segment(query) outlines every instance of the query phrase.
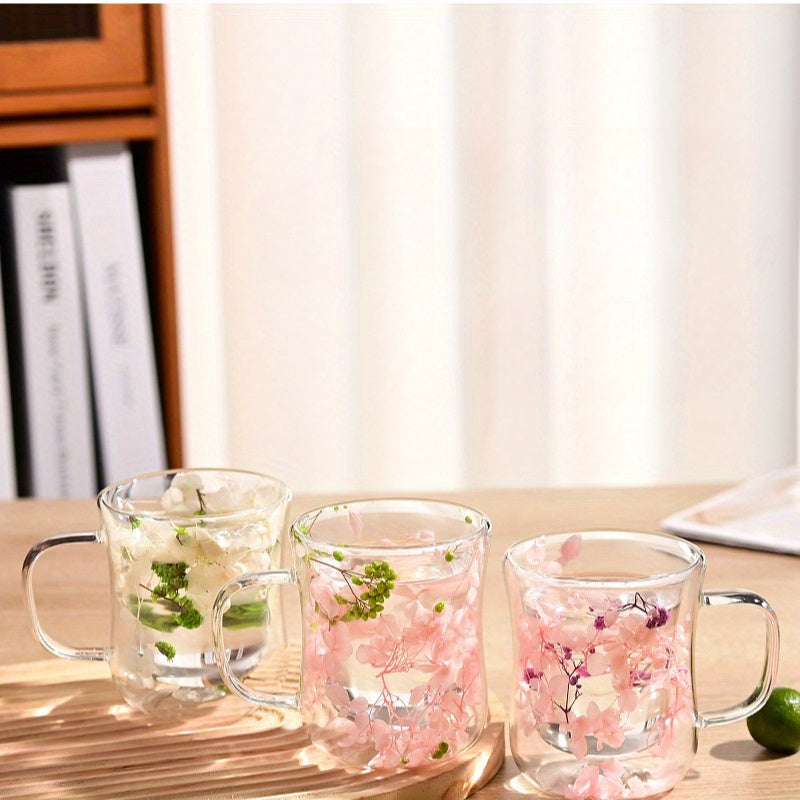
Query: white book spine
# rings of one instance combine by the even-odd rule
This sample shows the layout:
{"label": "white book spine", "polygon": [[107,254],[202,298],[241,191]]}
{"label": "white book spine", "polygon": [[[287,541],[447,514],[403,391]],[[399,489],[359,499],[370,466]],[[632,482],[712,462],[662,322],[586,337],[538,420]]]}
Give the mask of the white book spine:
{"label": "white book spine", "polygon": [[0,284],[0,500],[12,499],[16,497],[17,492],[11,407],[10,386],[10,379],[8,365],[2,286]]}
{"label": "white book spine", "polygon": [[14,250],[24,370],[24,386],[32,495],[36,497],[89,497],[96,493],[96,486],[88,363],[76,249],[72,226],[69,189],[66,183],[15,186],[10,189],[10,204],[15,246]]}
{"label": "white book spine", "polygon": [[165,469],[166,453],[149,307],[132,157],[125,143],[94,144],[66,147],[67,173],[74,203],[76,226],[80,247],[87,312],[99,441],[104,483],[109,483],[146,472]]}

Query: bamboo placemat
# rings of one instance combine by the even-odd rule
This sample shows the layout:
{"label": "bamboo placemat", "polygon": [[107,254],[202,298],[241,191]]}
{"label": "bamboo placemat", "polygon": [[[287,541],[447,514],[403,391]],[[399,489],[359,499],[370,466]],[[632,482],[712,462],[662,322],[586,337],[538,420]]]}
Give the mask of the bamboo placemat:
{"label": "bamboo placemat", "polygon": [[[105,664],[54,659],[35,663],[0,667],[0,797],[45,800],[120,800],[258,800],[278,797],[290,800],[377,798],[388,800],[407,798],[464,798],[491,779],[504,761],[504,716],[501,703],[490,693],[490,721],[477,743],[459,758],[415,773],[350,772],[311,744],[301,725],[299,713],[251,707],[231,697],[223,703],[234,715],[222,710],[190,722],[162,723],[130,709],[118,695]],[[253,687],[295,688],[299,681],[299,647],[291,648],[287,666],[277,674],[274,669],[254,676]]]}

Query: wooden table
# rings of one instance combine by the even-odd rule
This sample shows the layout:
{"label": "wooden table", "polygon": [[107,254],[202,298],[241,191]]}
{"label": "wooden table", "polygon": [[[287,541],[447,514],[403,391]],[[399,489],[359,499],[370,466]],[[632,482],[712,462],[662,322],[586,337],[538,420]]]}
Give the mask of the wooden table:
{"label": "wooden table", "polygon": [[[697,502],[721,488],[716,486],[686,486],[639,489],[502,490],[438,494],[444,499],[455,499],[484,511],[494,521],[493,543],[486,585],[484,613],[485,648],[490,687],[507,708],[510,691],[510,628],[500,566],[503,551],[514,541],[544,532],[609,528],[656,531],[665,515]],[[96,521],[93,501],[25,501],[0,504],[0,666],[53,659],[34,642],[22,603],[19,572],[25,553],[36,541],[57,532],[92,529]],[[751,741],[744,722],[700,731],[699,751],[688,777],[670,795],[671,800],[691,800],[702,797],[796,800],[800,795],[800,756],[774,757]],[[108,636],[108,582],[105,555],[99,546],[74,545],[60,550],[60,558],[44,558],[37,570],[38,601],[46,626],[63,640],[77,646],[105,644]],[[705,589],[748,588],[764,595],[774,606],[781,622],[781,659],[777,685],[800,686],[800,581],[800,561],[795,557],[702,544],[708,558]],[[744,698],[755,685],[760,671],[763,630],[761,619],[747,608],[704,609],[699,626],[696,653],[698,698],[701,709],[720,708]],[[477,796],[484,800],[521,796],[516,767],[509,755],[499,773]],[[333,499],[308,496],[293,501],[293,515]]]}

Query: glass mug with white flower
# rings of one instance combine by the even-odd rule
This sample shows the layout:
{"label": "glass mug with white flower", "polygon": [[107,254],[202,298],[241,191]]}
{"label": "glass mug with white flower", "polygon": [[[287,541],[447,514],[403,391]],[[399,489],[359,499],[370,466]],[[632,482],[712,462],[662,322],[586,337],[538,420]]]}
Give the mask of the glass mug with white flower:
{"label": "glass mug with white flower", "polygon": [[[774,611],[761,596],[746,590],[702,592],[705,556],[696,545],[669,535],[606,531],[550,535],[517,543],[505,553],[504,571],[511,611],[514,649],[510,731],[511,752],[523,773],[542,792],[567,798],[641,798],[663,793],[676,785],[687,772],[697,747],[697,729],[741,720],[762,706],[770,692],[777,666],[779,630]],[[693,639],[699,607],[746,603],[760,609],[767,621],[763,673],[757,690],[748,699],[723,710],[705,713],[697,711],[692,670]]]}
{"label": "glass mug with white flower", "polygon": [[[100,523],[98,531],[62,534],[43,540],[29,551],[22,568],[25,595],[35,635],[44,648],[63,658],[108,661],[114,682],[127,702],[134,708],[163,717],[183,718],[209,712],[210,705],[228,696],[214,661],[211,619],[212,603],[223,583],[243,571],[276,568],[280,562],[280,545],[291,493],[281,481],[248,471],[221,469],[169,470],[140,476],[106,487],[98,497]],[[33,566],[46,549],[66,543],[101,543],[107,548],[112,590],[112,630],[110,647],[76,648],[60,643],[44,630],[37,614],[33,585]],[[223,620],[233,654],[233,670],[242,677],[270,655],[281,655],[285,645],[278,593],[259,592],[231,606]]]}
{"label": "glass mug with white flower", "polygon": [[[481,635],[481,590],[490,534],[490,520],[475,510],[445,502],[405,499],[380,499],[326,506],[303,515],[291,525],[289,539],[294,555],[294,569],[241,576],[224,587],[214,606],[213,619],[217,659],[228,688],[255,704],[300,709],[311,740],[338,759],[358,768],[413,769],[453,759],[477,739],[487,720],[487,697]],[[302,610],[302,691],[266,695],[254,692],[239,680],[224,656],[231,648],[223,619],[240,591],[282,583],[298,585]]]}

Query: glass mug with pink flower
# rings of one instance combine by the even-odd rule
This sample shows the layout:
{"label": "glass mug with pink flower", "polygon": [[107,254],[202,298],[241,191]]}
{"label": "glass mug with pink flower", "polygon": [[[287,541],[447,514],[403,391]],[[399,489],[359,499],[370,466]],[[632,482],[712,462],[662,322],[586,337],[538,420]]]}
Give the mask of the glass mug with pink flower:
{"label": "glass mug with pink flower", "polygon": [[[300,516],[289,528],[295,568],[239,576],[222,589],[212,610],[217,662],[227,687],[254,704],[301,709],[311,740],[335,757],[353,766],[381,769],[416,768],[454,758],[477,739],[487,720],[487,700],[481,629],[481,592],[491,527],[489,520],[477,511],[447,502],[407,499],[379,499],[326,506]],[[298,585],[302,611],[302,691],[273,694],[254,693],[229,668],[223,623],[226,610],[239,591],[284,583]]]}
{"label": "glass mug with pink flower", "polygon": [[[514,544],[504,555],[504,573],[512,615],[514,676],[510,718],[510,742],[515,761],[526,777],[547,794],[568,798],[643,798],[670,790],[686,774],[697,748],[697,729],[740,720],[762,707],[770,692],[778,662],[778,621],[770,605],[759,595],[746,590],[702,592],[705,554],[693,544],[670,535],[607,531],[548,535]],[[697,711],[692,672],[693,636],[700,606],[751,604],[761,609],[766,620],[765,659],[760,686],[748,699],[725,709],[707,713]]]}

